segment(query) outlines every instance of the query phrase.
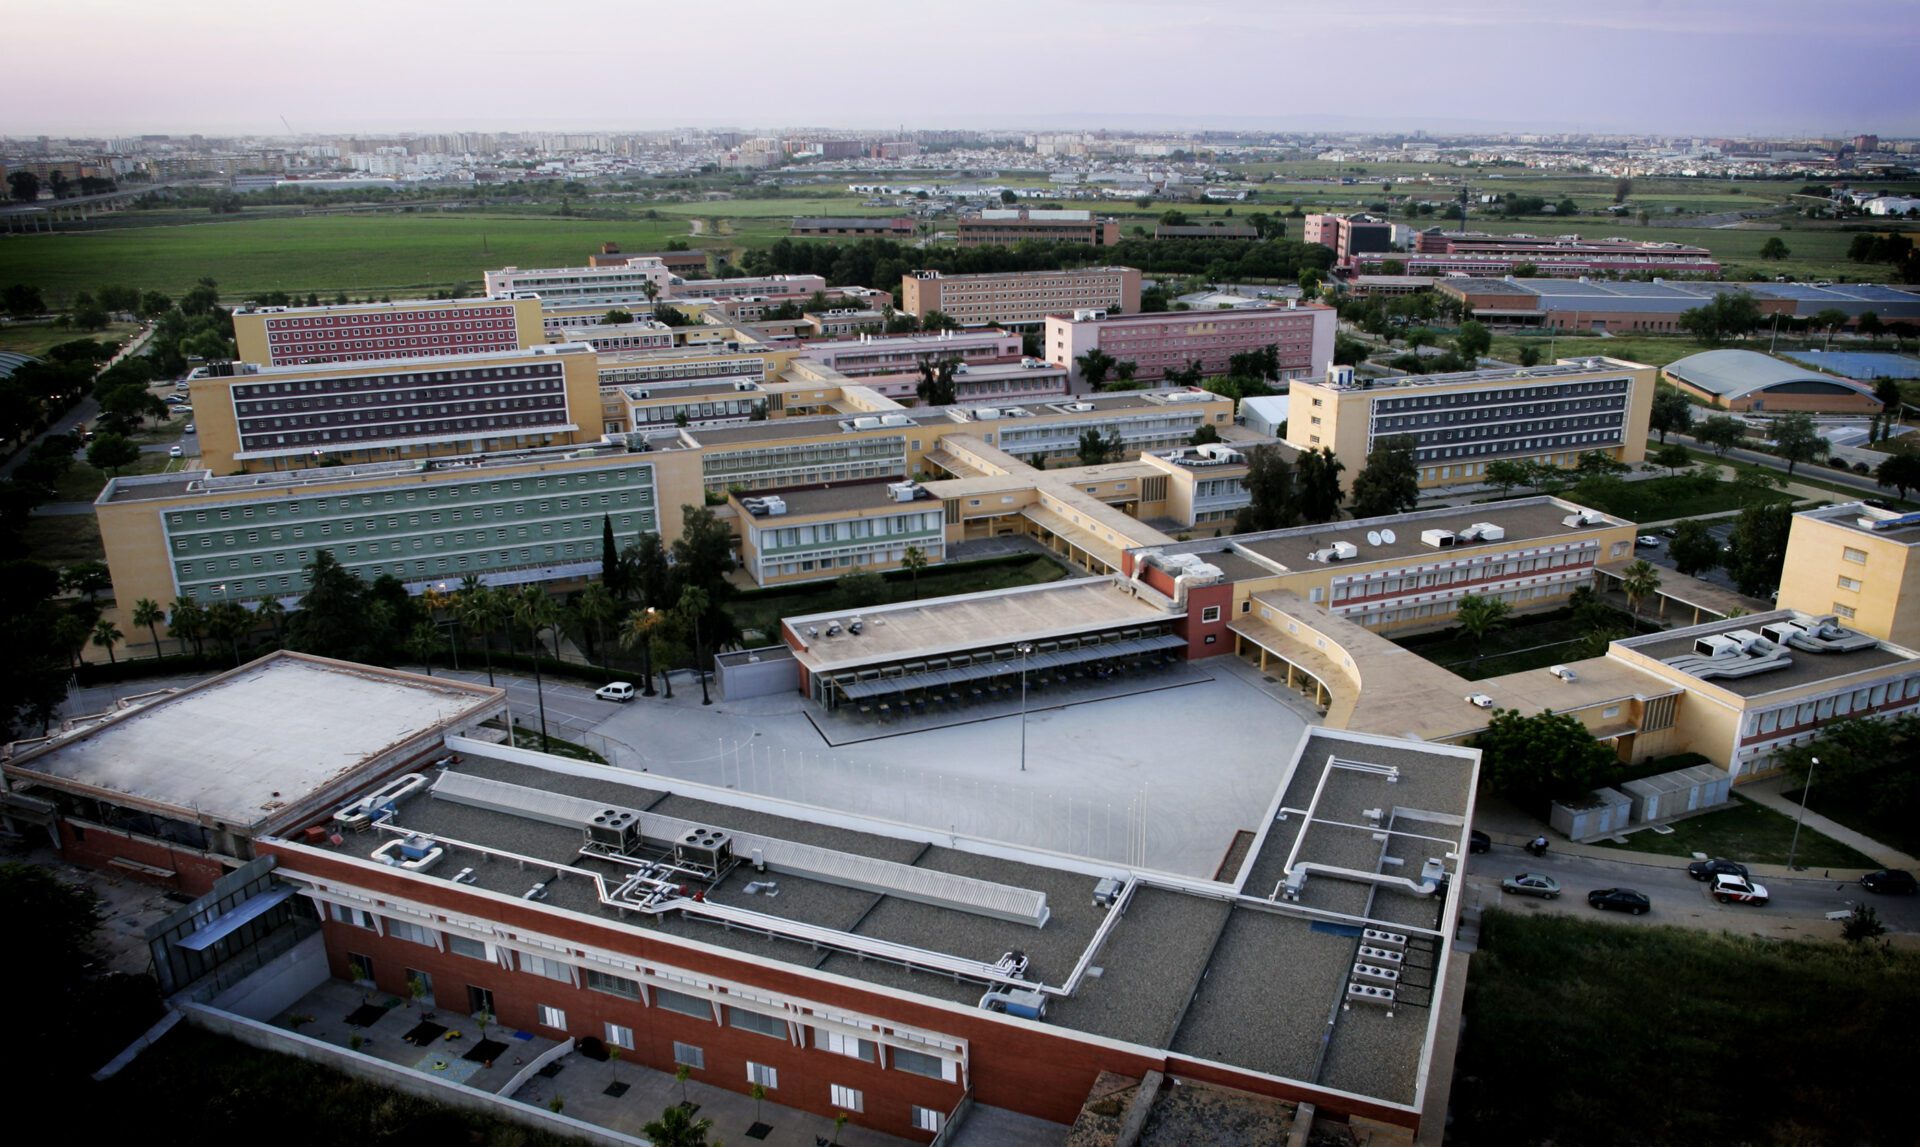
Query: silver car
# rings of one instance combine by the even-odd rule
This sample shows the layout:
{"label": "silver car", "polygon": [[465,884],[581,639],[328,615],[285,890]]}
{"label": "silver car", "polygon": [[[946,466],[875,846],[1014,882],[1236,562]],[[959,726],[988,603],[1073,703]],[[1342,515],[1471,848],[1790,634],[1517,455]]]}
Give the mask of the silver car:
{"label": "silver car", "polygon": [[1501,885],[1503,892],[1515,894],[1537,896],[1547,900],[1557,898],[1561,892],[1561,887],[1555,879],[1547,875],[1535,873],[1521,873],[1502,880]]}

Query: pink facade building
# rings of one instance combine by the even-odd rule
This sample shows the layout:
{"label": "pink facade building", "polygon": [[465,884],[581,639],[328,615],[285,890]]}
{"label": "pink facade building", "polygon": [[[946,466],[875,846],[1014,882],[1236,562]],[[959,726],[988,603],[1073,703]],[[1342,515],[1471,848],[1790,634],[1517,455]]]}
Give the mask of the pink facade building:
{"label": "pink facade building", "polygon": [[1281,378],[1323,375],[1332,360],[1337,314],[1333,309],[1319,304],[1256,307],[1217,312],[1195,311],[1112,316],[1098,310],[1052,315],[1046,319],[1045,354],[1047,361],[1068,369],[1076,386],[1082,381],[1077,359],[1096,347],[1118,361],[1134,362],[1137,381],[1154,382],[1165,378],[1168,371],[1197,360],[1207,377],[1227,374],[1230,356],[1272,346],[1278,351]]}
{"label": "pink facade building", "polygon": [[1365,216],[1353,217],[1330,214],[1308,214],[1304,219],[1303,242],[1329,247],[1335,251],[1337,260],[1343,262],[1361,253],[1386,252],[1392,250],[1392,224]]}

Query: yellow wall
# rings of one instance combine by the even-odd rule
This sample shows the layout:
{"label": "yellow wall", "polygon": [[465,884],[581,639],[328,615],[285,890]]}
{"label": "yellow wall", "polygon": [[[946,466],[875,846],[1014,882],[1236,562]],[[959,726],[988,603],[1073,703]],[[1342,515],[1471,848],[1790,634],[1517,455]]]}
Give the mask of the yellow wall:
{"label": "yellow wall", "polygon": [[[1920,562],[1914,559],[1915,547],[1891,536],[1875,534],[1801,513],[1794,517],[1776,605],[1816,615],[1835,614],[1837,605],[1851,606],[1855,616],[1841,618],[1842,625],[1908,647],[1920,646]],[[1845,560],[1845,551],[1850,548],[1866,553],[1864,564]],[[1843,576],[1860,582],[1860,590],[1843,589],[1838,580]]]}

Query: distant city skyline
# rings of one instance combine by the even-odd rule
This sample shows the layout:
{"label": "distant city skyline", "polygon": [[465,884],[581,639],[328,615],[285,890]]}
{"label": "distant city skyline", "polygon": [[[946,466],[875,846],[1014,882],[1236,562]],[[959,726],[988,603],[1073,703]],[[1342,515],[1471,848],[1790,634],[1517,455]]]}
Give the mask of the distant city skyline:
{"label": "distant city skyline", "polygon": [[11,7],[3,62],[15,96],[0,131],[10,135],[249,134],[293,134],[542,130],[608,131],[783,124],[852,129],[888,128],[1516,132],[1741,136],[1920,134],[1909,75],[1920,50],[1920,6],[1909,0],[1862,0],[1834,10],[1781,0],[1609,0],[1378,0],[1363,10],[1222,0],[1058,0],[1040,3],[977,0],[960,11],[937,6],[810,5],[741,0],[719,7],[652,8],[603,0],[578,0],[559,9],[483,0],[452,6],[393,0],[331,0],[321,8],[232,0],[186,0],[163,6],[116,0],[26,0]]}

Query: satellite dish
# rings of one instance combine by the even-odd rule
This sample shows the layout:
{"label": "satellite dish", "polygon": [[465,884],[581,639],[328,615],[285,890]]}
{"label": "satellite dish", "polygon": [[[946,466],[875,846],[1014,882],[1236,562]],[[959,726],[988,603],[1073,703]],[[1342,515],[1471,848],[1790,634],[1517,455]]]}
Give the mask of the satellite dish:
{"label": "satellite dish", "polygon": [[1381,540],[1386,544],[1393,544],[1397,541],[1395,533],[1392,529],[1383,529],[1380,533]]}
{"label": "satellite dish", "polygon": [[1383,538],[1382,534],[1378,531],[1369,531],[1366,536],[1369,544],[1376,547],[1382,544]]}

